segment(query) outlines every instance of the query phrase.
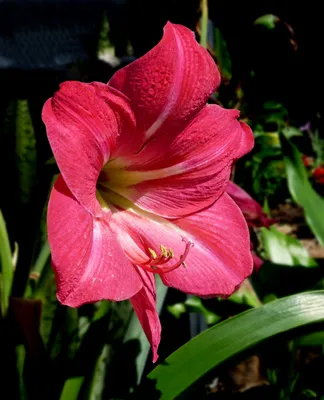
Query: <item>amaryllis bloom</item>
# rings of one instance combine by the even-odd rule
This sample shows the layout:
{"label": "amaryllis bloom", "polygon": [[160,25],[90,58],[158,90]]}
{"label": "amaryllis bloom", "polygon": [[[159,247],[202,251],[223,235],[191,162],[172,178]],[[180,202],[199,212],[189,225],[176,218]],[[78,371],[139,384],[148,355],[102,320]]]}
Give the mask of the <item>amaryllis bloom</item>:
{"label": "amaryllis bloom", "polygon": [[227,194],[234,200],[241,210],[247,222],[250,227],[268,227],[274,223],[275,221],[267,216],[263,210],[260,204],[255,200],[244,190],[233,182],[229,181],[226,190]]}
{"label": "amaryllis bloom", "polygon": [[61,303],[74,307],[104,299],[118,301],[130,299],[153,349],[153,359],[156,360],[161,328],[156,308],[155,275],[159,275],[165,285],[193,294],[206,297],[230,295],[252,271],[248,228],[239,208],[225,192],[233,161],[250,150],[253,145],[253,136],[248,126],[238,121],[239,111],[227,110],[215,105],[206,105],[207,99],[220,84],[220,75],[211,57],[195,40],[194,34],[185,27],[169,23],[165,26],[163,39],[149,53],[117,72],[107,84],[97,83],[65,82],[54,96],[46,102],[43,111],[49,141],[61,173],[51,193],[48,211],[48,233],[57,285],[57,297]]}

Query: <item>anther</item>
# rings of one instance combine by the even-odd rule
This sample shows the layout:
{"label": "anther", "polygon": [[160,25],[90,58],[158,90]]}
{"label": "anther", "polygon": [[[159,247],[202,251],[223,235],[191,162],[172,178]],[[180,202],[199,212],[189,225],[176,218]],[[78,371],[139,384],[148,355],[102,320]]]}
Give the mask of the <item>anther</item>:
{"label": "anther", "polygon": [[148,249],[148,250],[150,253],[153,259],[156,259],[157,258],[157,254],[153,249],[149,248]]}
{"label": "anther", "polygon": [[161,244],[160,247],[162,256],[164,257],[168,257],[168,251],[166,247]]}

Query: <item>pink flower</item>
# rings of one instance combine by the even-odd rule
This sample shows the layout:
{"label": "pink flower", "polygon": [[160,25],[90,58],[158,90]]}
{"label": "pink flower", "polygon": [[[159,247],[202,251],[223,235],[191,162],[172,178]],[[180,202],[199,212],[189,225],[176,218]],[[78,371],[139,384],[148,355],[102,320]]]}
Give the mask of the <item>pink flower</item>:
{"label": "pink flower", "polygon": [[226,193],[234,200],[241,210],[247,222],[250,227],[261,227],[263,226],[268,227],[274,223],[275,221],[267,216],[262,209],[261,205],[256,201],[244,190],[231,181],[229,181],[226,189]]}
{"label": "pink flower", "polygon": [[208,297],[230,295],[252,271],[248,228],[238,207],[225,192],[233,161],[253,148],[253,135],[248,126],[237,121],[238,110],[227,110],[215,105],[205,105],[209,96],[220,84],[220,75],[211,57],[195,40],[193,33],[184,27],[167,23],[161,42],[144,56],[116,73],[108,84],[69,82],[62,84],[59,91],[44,106],[43,117],[52,149],[61,173],[52,191],[48,211],[48,235],[52,253],[52,260],[57,282],[57,297],[61,303],[74,307],[104,299],[117,301],[130,299],[153,349],[153,359],[156,361],[161,329],[155,305],[155,274],[159,274],[164,284],[191,294]]}

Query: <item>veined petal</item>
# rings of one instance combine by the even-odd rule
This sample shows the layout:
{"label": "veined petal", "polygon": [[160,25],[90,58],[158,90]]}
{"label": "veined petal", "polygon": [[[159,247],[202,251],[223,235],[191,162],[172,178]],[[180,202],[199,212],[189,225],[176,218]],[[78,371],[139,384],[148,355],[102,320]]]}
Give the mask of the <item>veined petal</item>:
{"label": "veined petal", "polygon": [[46,126],[48,138],[57,163],[66,183],[73,194],[84,207],[94,215],[99,215],[101,211],[95,195],[98,176],[103,166],[110,158],[129,154],[138,149],[143,141],[143,137],[135,134],[135,124],[133,115],[126,98],[116,90],[100,83],[65,82],[60,86],[60,90],[50,99],[44,105],[42,117]]}
{"label": "veined petal", "polygon": [[152,348],[153,356],[153,362],[156,362],[158,358],[158,354],[157,352],[161,336],[161,326],[158,313],[156,307],[156,299],[155,280],[153,274],[147,272],[140,269],[138,271],[143,283],[142,289],[130,299],[132,305],[135,311],[143,329]]}
{"label": "veined petal", "polygon": [[115,73],[108,84],[114,87],[123,93],[130,99],[139,129],[145,133],[147,140],[154,135],[171,131],[175,134],[182,127],[203,107],[211,93],[220,85],[220,74],[212,58],[205,49],[200,46],[195,39],[194,33],[184,26],[167,23],[164,29],[163,39],[149,52],[131,64]]}
{"label": "veined petal", "polygon": [[233,160],[244,154],[252,149],[254,142],[252,131],[247,125],[238,121],[239,112],[235,110],[228,110],[215,105],[208,105],[201,110],[186,128],[175,137],[168,133],[151,141],[136,155],[122,158],[119,162],[124,162],[124,170],[114,169],[114,160],[111,164],[113,168],[107,171],[113,190],[125,197],[142,208],[168,218],[178,218],[196,211],[210,205],[224,192],[227,185]]}
{"label": "veined petal", "polygon": [[266,215],[262,209],[261,205],[256,201],[245,191],[237,185],[232,182],[229,182],[226,191],[239,207],[241,210],[249,226],[254,227],[266,226],[267,227],[274,223],[275,221],[271,219]]}
{"label": "veined petal", "polygon": [[187,266],[185,270],[179,268],[161,276],[163,282],[167,285],[191,294],[207,297],[216,295],[226,297],[233,293],[242,282],[246,278],[252,273],[253,262],[250,250],[250,235],[242,213],[230,197],[225,192],[212,206],[202,211],[174,222],[178,227],[185,231],[195,239],[195,245],[189,253],[186,262]]}
{"label": "veined petal", "polygon": [[[144,269],[146,268],[150,253],[155,255],[157,261],[163,247],[173,256],[165,265],[155,264],[155,271],[160,274],[163,281],[166,285],[179,289],[187,293],[208,297],[213,296],[229,296],[252,271],[252,259],[250,249],[250,238],[248,229],[242,213],[232,199],[225,193],[210,207],[202,211],[172,222],[135,208],[121,211],[113,214],[111,225],[129,259]],[[163,273],[179,262],[183,265],[169,272]],[[186,248],[190,243],[190,249]]]}
{"label": "veined petal", "polygon": [[103,299],[113,300],[117,301],[127,299],[135,295],[142,287],[142,283],[135,269],[126,257],[124,253],[109,227],[108,222],[110,215],[107,211],[107,221],[93,217],[75,198],[66,185],[61,175],[55,184],[50,197],[48,212],[48,235],[52,256],[52,262],[56,277],[57,287],[57,297],[61,303],[73,307],[77,307],[85,303],[94,302]]}

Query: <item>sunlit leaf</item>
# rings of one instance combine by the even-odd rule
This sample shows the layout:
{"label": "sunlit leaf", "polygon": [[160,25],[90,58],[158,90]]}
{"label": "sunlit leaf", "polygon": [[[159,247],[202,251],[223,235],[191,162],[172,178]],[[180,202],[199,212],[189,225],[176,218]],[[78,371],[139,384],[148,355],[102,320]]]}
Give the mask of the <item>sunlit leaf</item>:
{"label": "sunlit leaf", "polygon": [[184,304],[185,304],[189,312],[192,312],[201,313],[204,317],[206,321],[207,325],[212,325],[219,321],[221,318],[217,315],[205,307],[201,299],[195,296],[189,296],[185,302]]}
{"label": "sunlit leaf", "polygon": [[202,314],[205,319],[207,325],[212,325],[218,322],[221,318],[216,314],[205,307],[201,299],[195,296],[189,296],[184,303],[177,303],[170,305],[168,305],[167,309],[176,319],[180,318],[182,314],[189,313],[198,313]]}
{"label": "sunlit leaf", "polygon": [[220,323],[197,336],[180,348],[152,371],[148,376],[147,389],[154,387],[155,394],[159,391],[159,399],[174,399],[183,392],[198,379],[211,370],[230,358],[255,345],[266,339],[283,332],[312,323],[324,321],[324,291],[317,291],[292,296],[274,301],[263,306],[245,312]]}
{"label": "sunlit leaf", "polygon": [[249,280],[250,279],[246,279],[241,285],[239,289],[231,295],[228,299],[229,300],[238,304],[249,305],[247,306],[254,307],[258,307],[262,304]]}
{"label": "sunlit leaf", "polygon": [[272,14],[266,14],[256,19],[254,22],[255,25],[260,25],[265,27],[268,29],[274,29],[276,25],[279,21],[280,19],[276,16]]}
{"label": "sunlit leaf", "polygon": [[168,305],[167,308],[168,312],[172,314],[174,317],[178,319],[179,318],[187,311],[186,307],[184,303],[176,303],[174,304]]}
{"label": "sunlit leaf", "polygon": [[76,377],[70,378],[65,382],[60,398],[60,400],[77,400],[79,396],[80,391],[84,381],[84,377],[80,376],[82,377]]}
{"label": "sunlit leaf", "polygon": [[289,139],[289,138],[299,136],[303,136],[303,133],[297,128],[292,126],[288,126],[284,128],[283,127],[282,131],[285,136]]}
{"label": "sunlit leaf", "polygon": [[13,259],[11,252],[10,244],[6,228],[6,226],[1,210],[0,212],[0,283],[1,305],[1,309],[2,315],[5,315],[7,311],[9,303],[9,298],[11,290],[13,279],[14,272]]}
{"label": "sunlit leaf", "polygon": [[295,146],[282,134],[280,135],[288,183],[288,187],[292,197],[296,203],[303,207],[305,212],[306,221],[320,243],[324,246],[324,220],[322,216],[324,215],[324,199],[320,197],[312,187],[308,179],[306,168],[303,164],[301,154]]}
{"label": "sunlit leaf", "polygon": [[266,253],[266,257],[273,263],[294,266],[316,267],[318,264],[314,259],[310,257],[307,251],[303,246],[298,240],[279,231],[273,226],[268,229],[264,228],[261,228],[261,236],[263,245]]}

